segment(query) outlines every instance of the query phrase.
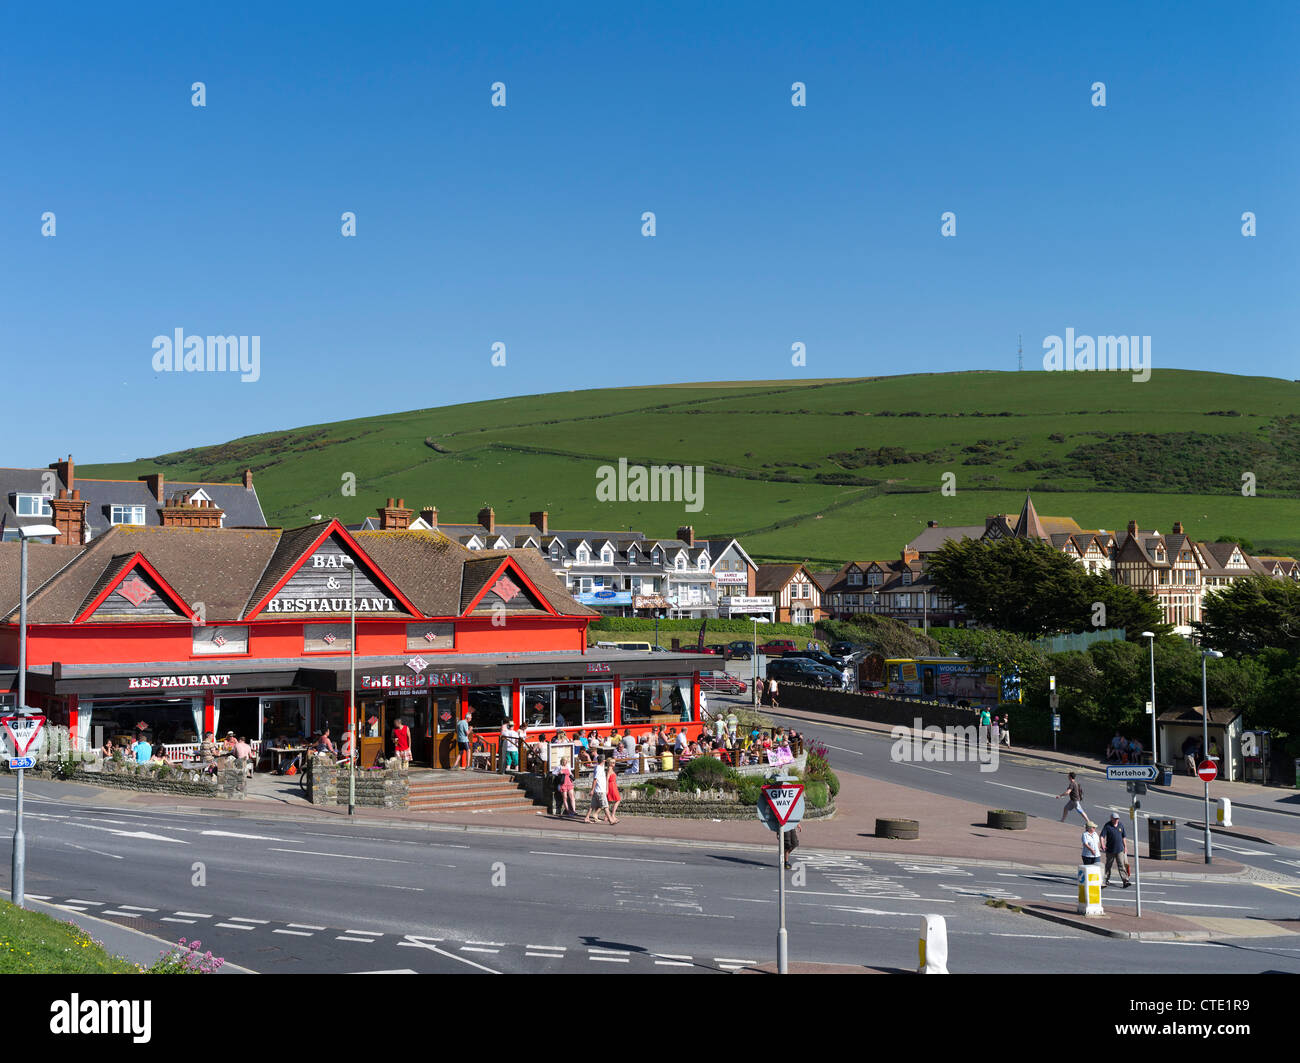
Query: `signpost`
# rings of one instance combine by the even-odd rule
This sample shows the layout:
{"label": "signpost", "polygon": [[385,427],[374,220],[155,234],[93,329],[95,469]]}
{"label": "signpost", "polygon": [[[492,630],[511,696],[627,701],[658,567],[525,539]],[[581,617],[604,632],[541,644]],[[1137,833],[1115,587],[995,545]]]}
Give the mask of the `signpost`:
{"label": "signpost", "polygon": [[1118,765],[1106,767],[1106,776],[1107,780],[1152,782],[1159,776],[1159,770],[1156,765]]}
{"label": "signpost", "polygon": [[23,829],[24,769],[34,766],[34,755],[42,746],[46,719],[43,715],[0,716],[0,758],[7,761],[11,770],[17,771],[15,831],[13,836],[11,868],[12,900],[17,907],[23,907],[25,902],[25,837]]}
{"label": "signpost", "polygon": [[758,805],[758,817],[772,830],[778,834],[779,908],[779,925],[777,942],[778,974],[788,974],[787,937],[785,923],[785,883],[784,874],[785,854],[784,837],[787,830],[797,827],[805,812],[804,785],[789,781],[788,776],[782,775],[770,777],[770,783],[762,788],[762,798]]}
{"label": "signpost", "polygon": [[1204,786],[1204,814],[1205,818],[1204,837],[1205,862],[1210,864],[1212,855],[1211,848],[1212,842],[1209,821],[1209,783],[1217,777],[1217,765],[1207,758],[1198,765],[1197,774],[1202,779]]}

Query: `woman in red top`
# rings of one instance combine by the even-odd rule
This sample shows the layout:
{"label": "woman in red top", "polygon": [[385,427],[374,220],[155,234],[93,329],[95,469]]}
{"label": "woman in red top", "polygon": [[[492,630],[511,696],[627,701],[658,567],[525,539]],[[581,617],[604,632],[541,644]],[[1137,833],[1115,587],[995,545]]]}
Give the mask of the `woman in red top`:
{"label": "woman in red top", "polygon": [[614,824],[619,823],[616,813],[621,800],[621,795],[618,788],[615,761],[613,757],[606,757],[605,764],[607,775],[607,811],[610,818],[609,823]]}
{"label": "woman in red top", "polygon": [[395,725],[393,735],[395,749],[403,770],[407,768],[411,760],[411,754],[410,729],[400,718]]}

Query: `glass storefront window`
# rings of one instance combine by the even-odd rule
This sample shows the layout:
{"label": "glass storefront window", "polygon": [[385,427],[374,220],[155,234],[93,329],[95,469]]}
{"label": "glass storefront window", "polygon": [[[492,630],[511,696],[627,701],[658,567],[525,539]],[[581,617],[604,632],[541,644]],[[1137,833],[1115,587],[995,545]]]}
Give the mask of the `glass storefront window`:
{"label": "glass storefront window", "polygon": [[622,684],[622,724],[634,724],[661,723],[675,721],[685,722],[691,719],[690,704],[691,680],[687,677],[663,679],[625,679]]}
{"label": "glass storefront window", "polygon": [[521,691],[521,702],[523,706],[524,725],[526,729],[551,728],[555,727],[554,712],[555,688],[550,686],[524,686]]}
{"label": "glass storefront window", "polygon": [[582,686],[577,684],[559,686],[556,688],[555,715],[555,724],[556,728],[579,727],[582,722]]}
{"label": "glass storefront window", "polygon": [[612,684],[604,683],[600,684],[586,684],[583,689],[583,723],[588,726],[597,725],[607,725],[613,723],[612,710]]}
{"label": "glass storefront window", "polygon": [[124,701],[105,701],[83,702],[79,710],[81,714],[90,713],[96,730],[102,726],[104,738],[112,738],[116,744],[120,737],[134,738],[138,733],[136,724],[143,721],[146,725],[145,735],[153,745],[199,742],[195,724],[196,711],[201,719],[203,698],[186,698],[162,699],[146,702]]}
{"label": "glass storefront window", "polygon": [[473,714],[473,726],[476,732],[487,733],[499,733],[502,722],[510,716],[511,687],[507,685],[502,686],[470,687],[467,692],[468,706]]}

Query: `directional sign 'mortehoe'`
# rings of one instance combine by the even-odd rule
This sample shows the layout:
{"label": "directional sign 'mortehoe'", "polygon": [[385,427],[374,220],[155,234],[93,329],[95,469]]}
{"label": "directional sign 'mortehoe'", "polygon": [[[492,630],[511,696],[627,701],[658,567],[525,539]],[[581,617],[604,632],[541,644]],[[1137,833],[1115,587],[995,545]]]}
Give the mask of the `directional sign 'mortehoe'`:
{"label": "directional sign 'mortehoe'", "polygon": [[1106,778],[1110,780],[1131,781],[1153,781],[1159,776],[1159,770],[1156,765],[1119,765],[1106,767]]}
{"label": "directional sign 'mortehoe'", "polygon": [[1217,767],[1213,761],[1205,760],[1198,765],[1197,773],[1200,778],[1207,783],[1214,780],[1217,776]]}

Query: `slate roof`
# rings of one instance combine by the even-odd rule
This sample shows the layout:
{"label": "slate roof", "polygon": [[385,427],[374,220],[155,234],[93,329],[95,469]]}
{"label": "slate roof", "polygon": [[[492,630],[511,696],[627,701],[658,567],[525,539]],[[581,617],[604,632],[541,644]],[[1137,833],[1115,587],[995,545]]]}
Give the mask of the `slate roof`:
{"label": "slate roof", "polygon": [[938,552],[949,540],[959,540],[967,538],[977,540],[983,536],[986,530],[985,525],[972,525],[970,526],[948,526],[928,527],[904,547],[905,550],[914,550],[923,555]]}

